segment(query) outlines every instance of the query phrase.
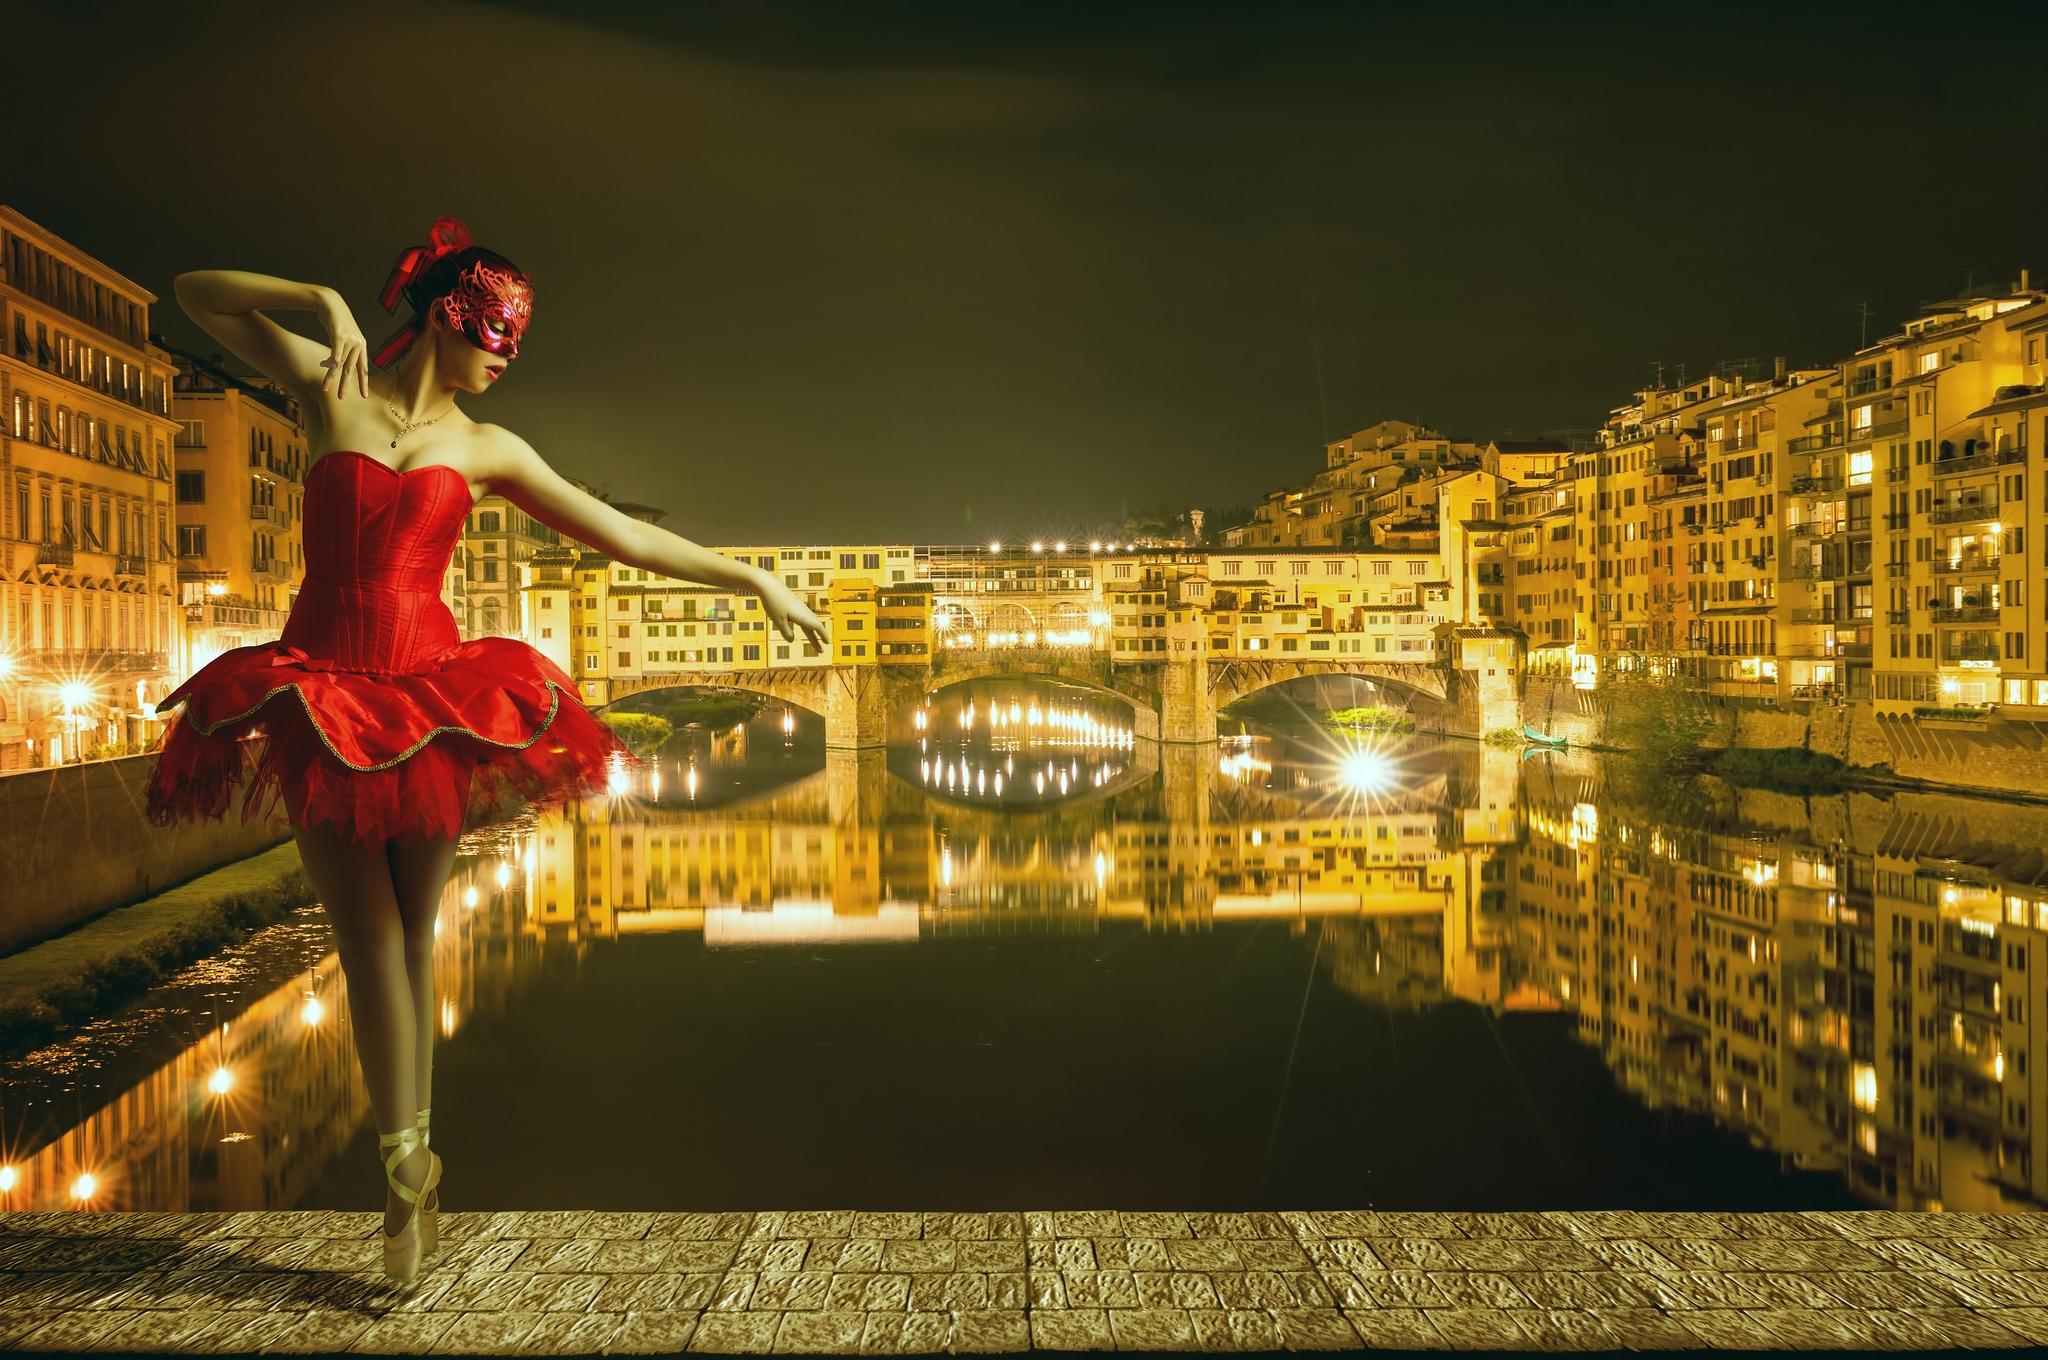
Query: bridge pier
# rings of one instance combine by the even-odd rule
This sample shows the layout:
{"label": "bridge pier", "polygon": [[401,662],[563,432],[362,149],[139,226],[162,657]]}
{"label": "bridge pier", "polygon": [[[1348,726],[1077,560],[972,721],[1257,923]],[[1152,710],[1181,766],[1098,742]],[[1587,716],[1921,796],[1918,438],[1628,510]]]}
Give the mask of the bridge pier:
{"label": "bridge pier", "polygon": [[1163,662],[1160,678],[1160,710],[1158,716],[1158,739],[1166,743],[1213,744],[1218,738],[1217,707],[1210,680],[1210,662],[1199,653]]}
{"label": "bridge pier", "polygon": [[833,668],[824,681],[825,742],[828,749],[866,749],[887,745],[890,710],[889,686],[876,668],[840,666]]}

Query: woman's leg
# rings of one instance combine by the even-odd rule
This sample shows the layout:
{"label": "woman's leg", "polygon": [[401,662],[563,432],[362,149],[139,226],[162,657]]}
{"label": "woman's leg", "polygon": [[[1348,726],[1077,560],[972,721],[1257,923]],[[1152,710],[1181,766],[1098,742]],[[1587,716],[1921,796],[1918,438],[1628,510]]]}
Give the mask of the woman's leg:
{"label": "woman's leg", "polygon": [[456,857],[456,841],[416,840],[390,843],[385,851],[404,937],[404,956],[415,1016],[414,1099],[416,1109],[430,1106],[433,1044],[438,1029],[433,971],[434,929],[447,882]]}
{"label": "woman's leg", "polygon": [[[378,1131],[388,1133],[413,1126],[415,1119],[415,1009],[405,962],[404,937],[390,868],[382,846],[355,846],[334,826],[314,824],[295,828],[294,834],[307,874],[329,918],[345,977],[355,1043]],[[416,1190],[428,1172],[431,1159],[416,1149],[393,1172],[401,1182]],[[385,1230],[398,1231],[412,1207],[387,1188]]]}

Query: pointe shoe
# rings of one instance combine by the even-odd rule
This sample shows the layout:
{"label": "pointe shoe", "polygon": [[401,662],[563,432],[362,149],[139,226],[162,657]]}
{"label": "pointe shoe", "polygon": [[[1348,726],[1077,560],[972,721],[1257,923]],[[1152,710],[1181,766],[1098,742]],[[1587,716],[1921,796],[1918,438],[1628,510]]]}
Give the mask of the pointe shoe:
{"label": "pointe shoe", "polygon": [[422,1145],[420,1130],[415,1126],[390,1133],[379,1133],[378,1149],[393,1149],[383,1160],[387,1181],[393,1192],[414,1206],[398,1234],[383,1233],[384,1272],[388,1280],[401,1285],[411,1285],[416,1278],[421,1257],[418,1201],[437,1185],[439,1168],[430,1166],[428,1174],[419,1191],[407,1186],[395,1174],[395,1168]]}
{"label": "pointe shoe", "polygon": [[[421,1252],[423,1259],[436,1255],[439,1250],[438,1227],[438,1183],[440,1179],[441,1159],[429,1149],[432,1158],[431,1178],[437,1187],[423,1194],[419,1208]],[[422,1146],[430,1145],[429,1119],[430,1107],[421,1107],[417,1114],[415,1127],[419,1130]]]}

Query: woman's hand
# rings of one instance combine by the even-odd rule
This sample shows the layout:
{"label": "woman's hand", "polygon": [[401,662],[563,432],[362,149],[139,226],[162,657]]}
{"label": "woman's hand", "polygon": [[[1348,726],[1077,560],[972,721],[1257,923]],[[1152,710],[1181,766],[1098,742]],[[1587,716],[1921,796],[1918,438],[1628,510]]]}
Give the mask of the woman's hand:
{"label": "woman's hand", "polygon": [[799,629],[819,651],[829,654],[826,626],[798,597],[776,578],[764,572],[756,589],[769,620],[785,640],[793,641]]}
{"label": "woman's hand", "polygon": [[320,384],[320,390],[327,392],[332,381],[334,395],[338,398],[344,395],[351,380],[356,383],[360,395],[367,397],[367,348],[365,339],[346,303],[336,290],[324,289],[316,313],[331,338],[331,354],[323,363],[327,371]]}

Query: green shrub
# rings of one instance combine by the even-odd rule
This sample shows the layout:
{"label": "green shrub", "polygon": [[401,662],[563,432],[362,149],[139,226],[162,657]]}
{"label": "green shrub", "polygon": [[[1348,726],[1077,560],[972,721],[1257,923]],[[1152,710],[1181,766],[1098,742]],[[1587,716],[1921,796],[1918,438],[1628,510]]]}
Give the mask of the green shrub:
{"label": "green shrub", "polygon": [[1798,792],[1832,792],[1842,788],[1851,768],[1839,758],[1802,747],[1787,748],[1732,748],[1716,753],[1711,762],[1712,773],[1736,785],[1780,789]]}
{"label": "green shrub", "polygon": [[667,718],[656,714],[636,712],[607,712],[601,714],[601,719],[635,755],[647,756],[662,746],[674,735],[674,724]]}
{"label": "green shrub", "polygon": [[1521,732],[1513,728],[1495,728],[1486,733],[1484,740],[1486,745],[1500,749],[1515,749],[1523,745],[1525,740]]}
{"label": "green shrub", "polygon": [[1399,732],[1414,732],[1417,723],[1404,711],[1383,705],[1370,705],[1325,711],[1324,718],[1330,725],[1356,730]]}

